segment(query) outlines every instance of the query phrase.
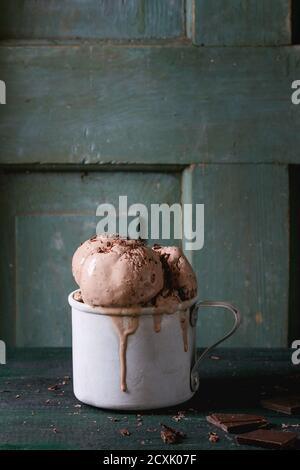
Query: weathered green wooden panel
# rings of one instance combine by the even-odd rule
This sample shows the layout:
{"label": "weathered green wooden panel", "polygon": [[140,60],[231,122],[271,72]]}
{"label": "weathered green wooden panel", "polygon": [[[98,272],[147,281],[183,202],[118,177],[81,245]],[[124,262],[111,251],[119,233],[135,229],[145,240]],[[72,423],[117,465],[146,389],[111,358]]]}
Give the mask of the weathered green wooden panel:
{"label": "weathered green wooden panel", "polygon": [[66,305],[66,294],[73,289],[73,283],[70,274],[70,263],[71,247],[76,247],[77,240],[83,240],[95,231],[95,217],[84,215],[55,214],[39,212],[34,214],[15,215],[15,277],[16,345],[31,346],[41,345],[58,346],[70,344],[70,317]]}
{"label": "weathered green wooden panel", "polygon": [[195,44],[210,46],[240,46],[263,45],[286,45],[291,44],[291,0],[188,0],[190,4],[189,6],[187,22],[188,26],[188,32]]}
{"label": "weathered green wooden panel", "polygon": [[7,104],[0,107],[0,161],[4,163],[32,163],[36,162],[81,163],[117,162],[126,163],[256,162],[300,162],[299,108],[291,103],[291,82],[300,75],[299,49],[295,47],[269,48],[220,48],[124,46],[58,46],[0,47],[0,63],[1,77],[7,84]]}
{"label": "weathered green wooden panel", "polygon": [[0,3],[0,38],[9,39],[13,38],[22,39],[82,38],[115,39],[166,38],[184,36],[184,0],[83,0],[25,0],[11,0]]}
{"label": "weathered green wooden panel", "polygon": [[95,233],[96,223],[100,220],[95,215],[97,206],[103,202],[113,203],[117,209],[119,195],[128,195],[128,205],[138,202],[146,204],[165,202],[169,204],[181,201],[180,173],[169,174],[153,173],[128,173],[124,172],[108,173],[39,173],[13,173],[3,174],[0,178],[1,195],[0,202],[1,219],[3,228],[0,233],[0,275],[2,290],[0,298],[0,338],[19,346],[53,346],[70,345],[70,318],[66,295],[76,287],[71,274],[71,257],[77,245]]}
{"label": "weathered green wooden panel", "polygon": [[[288,227],[288,172],[286,166],[272,165],[253,165],[201,165],[185,170],[184,181],[184,199],[189,200],[189,184],[191,189],[193,203],[205,203],[205,242],[203,250],[192,252],[193,263],[197,271],[201,299],[225,300],[235,303],[240,308],[243,320],[240,330],[225,345],[274,347],[287,345],[288,327],[289,232]],[[232,323],[230,315],[220,311],[212,312],[205,308],[200,314],[200,323],[198,328],[200,345],[208,345],[222,336]]]}

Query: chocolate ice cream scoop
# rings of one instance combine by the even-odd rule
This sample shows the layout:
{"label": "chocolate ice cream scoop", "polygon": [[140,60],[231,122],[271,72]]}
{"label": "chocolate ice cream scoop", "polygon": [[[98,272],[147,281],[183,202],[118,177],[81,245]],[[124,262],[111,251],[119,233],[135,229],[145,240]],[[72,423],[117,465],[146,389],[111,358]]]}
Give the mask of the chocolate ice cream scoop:
{"label": "chocolate ice cream scoop", "polygon": [[162,266],[159,255],[139,240],[129,240],[116,236],[106,236],[100,235],[88,240],[80,246],[74,255],[72,265],[73,274],[81,290],[83,301],[92,306],[105,306],[110,307],[138,305],[148,301],[157,295],[162,288],[164,283]]}
{"label": "chocolate ice cream scoop", "polygon": [[186,300],[194,298],[197,294],[197,278],[189,262],[185,256],[181,248],[173,246],[171,247],[167,247],[158,245],[154,245],[153,250],[160,255],[161,260],[165,274],[165,284],[167,288],[178,291],[178,294],[181,300]]}
{"label": "chocolate ice cream scoop", "polygon": [[178,304],[180,304],[181,300],[179,296],[177,291],[167,289],[163,289],[155,298],[153,302],[154,306],[161,310],[162,310],[166,313],[173,313],[178,308]]}
{"label": "chocolate ice cream scoop", "polygon": [[97,252],[97,250],[107,247],[107,243],[110,243],[109,238],[103,235],[99,236],[95,235],[95,236],[87,240],[78,247],[73,256],[72,263],[72,272],[76,282],[80,286],[81,269],[87,257],[93,252]]}

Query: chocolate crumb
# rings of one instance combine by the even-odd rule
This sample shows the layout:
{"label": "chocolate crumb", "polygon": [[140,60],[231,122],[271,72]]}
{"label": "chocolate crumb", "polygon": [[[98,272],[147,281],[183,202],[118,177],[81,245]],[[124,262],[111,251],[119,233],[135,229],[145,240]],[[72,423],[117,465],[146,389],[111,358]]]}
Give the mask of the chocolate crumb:
{"label": "chocolate crumb", "polygon": [[75,292],[73,296],[74,300],[79,301],[77,302],[82,302],[83,304],[83,300],[82,295],[80,290],[76,292]]}
{"label": "chocolate crumb", "polygon": [[170,427],[163,424],[162,423],[161,438],[165,444],[173,444],[180,443],[186,436],[183,432],[179,431],[176,430]]}
{"label": "chocolate crumb", "polygon": [[213,443],[217,443],[220,439],[218,435],[214,432],[209,432],[209,441]]}
{"label": "chocolate crumb", "polygon": [[173,419],[177,422],[180,421],[185,418],[185,412],[183,411],[178,411],[176,415],[171,418]]}
{"label": "chocolate crumb", "polygon": [[51,391],[55,391],[59,389],[59,385],[58,384],[54,384],[54,385],[48,387],[48,390]]}

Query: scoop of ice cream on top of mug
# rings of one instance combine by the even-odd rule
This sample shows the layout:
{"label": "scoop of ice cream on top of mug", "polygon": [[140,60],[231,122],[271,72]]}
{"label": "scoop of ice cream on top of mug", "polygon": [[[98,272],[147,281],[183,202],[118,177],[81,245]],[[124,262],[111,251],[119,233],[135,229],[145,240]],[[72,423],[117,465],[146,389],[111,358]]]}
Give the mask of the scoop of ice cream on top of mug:
{"label": "scoop of ice cream on top of mug", "polygon": [[153,316],[153,327],[155,332],[160,333],[163,314],[173,314],[177,311],[182,333],[184,352],[188,351],[188,310],[185,306],[185,302],[195,298],[197,294],[197,280],[191,266],[180,248],[156,245],[152,248],[148,246],[141,240],[133,240],[114,235],[95,235],[86,241],[75,251],[72,262],[72,273],[81,290],[75,292],[74,299],[82,302],[92,307],[99,307],[106,312],[114,309],[114,313],[111,318],[119,337],[120,375],[121,389],[124,393],[127,389],[126,378],[126,354],[128,337],[136,332],[139,326],[139,317],[148,309]]}
{"label": "scoop of ice cream on top of mug", "polygon": [[[152,248],[148,246],[141,240],[134,240],[123,238],[117,235],[110,235],[104,234],[95,236],[86,241],[75,251],[72,262],[72,270],[75,280],[79,286],[83,302],[89,305],[107,307],[155,306],[174,310],[177,303],[194,298],[197,294],[197,280],[194,272],[189,262],[179,247],[168,247],[156,245]],[[77,293],[77,300],[80,300],[80,294]]]}

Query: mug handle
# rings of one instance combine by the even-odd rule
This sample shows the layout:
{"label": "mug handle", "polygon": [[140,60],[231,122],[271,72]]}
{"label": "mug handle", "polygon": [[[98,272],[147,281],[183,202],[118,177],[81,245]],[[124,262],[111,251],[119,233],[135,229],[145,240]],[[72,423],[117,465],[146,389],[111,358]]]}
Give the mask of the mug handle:
{"label": "mug handle", "polygon": [[229,310],[233,314],[234,318],[234,324],[231,330],[223,337],[215,343],[204,350],[197,359],[191,371],[191,391],[196,392],[199,386],[199,376],[198,369],[199,365],[205,357],[209,352],[231,336],[239,327],[241,322],[241,318],[239,310],[234,306],[228,302],[212,301],[201,301],[196,303],[190,314],[190,322],[192,326],[195,326],[197,322],[197,314],[199,307],[212,307],[223,308]]}

